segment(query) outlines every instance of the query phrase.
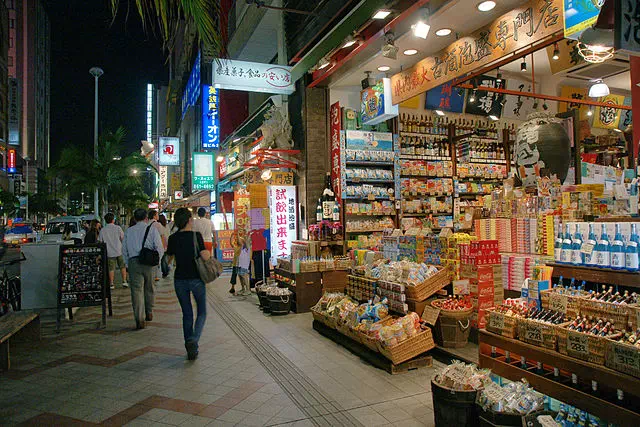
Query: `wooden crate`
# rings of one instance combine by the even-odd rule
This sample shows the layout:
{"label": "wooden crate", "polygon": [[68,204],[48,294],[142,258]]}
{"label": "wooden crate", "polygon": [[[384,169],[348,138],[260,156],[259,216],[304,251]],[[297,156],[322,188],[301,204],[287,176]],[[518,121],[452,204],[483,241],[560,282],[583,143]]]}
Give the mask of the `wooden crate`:
{"label": "wooden crate", "polygon": [[427,328],[413,337],[411,337],[396,345],[391,347],[386,347],[380,342],[377,343],[379,352],[387,358],[394,364],[399,364],[404,362],[430,350],[435,347],[435,343],[433,339],[432,333],[430,328]]}
{"label": "wooden crate", "polygon": [[517,334],[517,318],[513,316],[508,316],[493,310],[487,310],[486,318],[487,316],[486,327],[487,331],[510,338],[516,338]]}

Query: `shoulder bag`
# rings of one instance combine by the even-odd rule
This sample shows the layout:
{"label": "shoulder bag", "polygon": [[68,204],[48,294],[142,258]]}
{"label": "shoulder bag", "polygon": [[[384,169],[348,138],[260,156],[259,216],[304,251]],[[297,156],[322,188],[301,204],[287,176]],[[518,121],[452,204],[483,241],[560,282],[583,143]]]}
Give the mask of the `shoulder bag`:
{"label": "shoulder bag", "polygon": [[193,234],[194,245],[195,259],[196,266],[201,280],[206,284],[210,283],[217,279],[221,274],[223,270],[222,264],[212,255],[208,260],[204,260],[200,255],[200,250],[198,246],[197,241],[196,232],[192,232]]}
{"label": "shoulder bag", "polygon": [[139,257],[139,262],[144,265],[153,266],[157,266],[160,262],[160,258],[158,250],[146,248],[145,245],[149,231],[153,224],[152,222],[147,228],[145,232]]}

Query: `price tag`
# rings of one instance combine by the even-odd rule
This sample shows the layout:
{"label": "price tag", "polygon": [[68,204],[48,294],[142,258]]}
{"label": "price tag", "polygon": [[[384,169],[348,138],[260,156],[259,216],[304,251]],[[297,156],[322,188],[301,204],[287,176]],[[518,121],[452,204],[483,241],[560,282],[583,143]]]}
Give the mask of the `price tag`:
{"label": "price tag", "polygon": [[426,323],[433,326],[435,325],[438,318],[441,310],[428,305],[426,305],[421,317]]}
{"label": "price tag", "polygon": [[542,343],[543,339],[543,333],[542,335],[541,325],[533,322],[527,323],[527,327],[525,335],[525,339],[528,341],[533,341],[537,343]]}
{"label": "price tag", "polygon": [[375,195],[373,194],[368,194],[367,199],[370,201],[375,201]]}
{"label": "price tag", "polygon": [[573,354],[584,357],[588,357],[589,352],[589,348],[588,335],[571,331],[568,331],[567,340],[567,351],[569,355],[573,355]]}
{"label": "price tag", "polygon": [[567,313],[568,299],[567,295],[560,294],[553,292],[549,294],[549,301],[550,309],[566,314]]}
{"label": "price tag", "polygon": [[560,424],[557,423],[552,416],[548,415],[541,415],[536,418],[536,419],[541,426],[542,427],[558,427]]}
{"label": "price tag", "polygon": [[640,358],[639,353],[637,349],[630,346],[622,345],[617,343],[612,345],[613,358],[615,362],[618,366],[617,369],[621,371],[621,368],[626,371],[628,369],[636,371],[640,368]]}
{"label": "price tag", "polygon": [[584,243],[581,248],[581,252],[584,254],[589,255],[591,255],[594,249],[595,245],[591,243]]}
{"label": "price tag", "polygon": [[502,331],[504,328],[504,317],[501,313],[491,312],[489,318],[489,326],[494,329]]}

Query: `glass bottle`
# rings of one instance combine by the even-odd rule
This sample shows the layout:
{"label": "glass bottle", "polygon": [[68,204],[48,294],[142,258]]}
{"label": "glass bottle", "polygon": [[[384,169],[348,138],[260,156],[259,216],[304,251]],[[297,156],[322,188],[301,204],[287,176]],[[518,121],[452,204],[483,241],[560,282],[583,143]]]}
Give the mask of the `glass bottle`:
{"label": "glass bottle", "polygon": [[620,224],[616,223],[615,228],[615,233],[613,242],[612,242],[610,251],[611,255],[611,268],[619,270],[625,268],[625,259],[624,242],[621,231]]}
{"label": "glass bottle", "polygon": [[632,272],[638,271],[640,267],[639,262],[638,249],[639,237],[637,233],[636,224],[632,222],[631,227],[631,233],[627,242],[625,249],[625,265],[627,270]]}
{"label": "glass bottle", "polygon": [[584,255],[581,251],[583,240],[582,236],[580,232],[579,224],[576,223],[575,232],[573,236],[572,243],[572,252],[571,263],[577,265],[581,265],[585,263]]}
{"label": "glass bottle", "polygon": [[559,263],[561,262],[562,248],[563,239],[561,226],[562,225],[558,224],[558,231],[557,236],[555,240],[554,251],[554,255],[555,261]]}
{"label": "glass bottle", "polygon": [[590,222],[589,227],[589,233],[588,238],[583,247],[585,251],[585,265],[592,266],[597,264],[595,253],[595,249],[597,244],[594,228],[594,224]]}
{"label": "glass bottle", "polygon": [[566,224],[564,237],[562,243],[562,251],[561,258],[560,262],[567,264],[571,262],[572,258],[573,249],[572,242],[572,237],[570,232],[570,228],[569,224]]}
{"label": "glass bottle", "polygon": [[601,232],[600,239],[596,248],[596,256],[597,266],[604,268],[609,268],[611,264],[610,261],[610,241],[606,229],[606,225],[604,222],[601,227]]}

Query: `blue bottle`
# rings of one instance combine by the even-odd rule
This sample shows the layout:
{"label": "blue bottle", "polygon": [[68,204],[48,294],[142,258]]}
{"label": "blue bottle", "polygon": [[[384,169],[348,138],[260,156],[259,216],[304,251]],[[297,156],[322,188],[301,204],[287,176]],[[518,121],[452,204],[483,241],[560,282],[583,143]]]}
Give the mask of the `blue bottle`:
{"label": "blue bottle", "polygon": [[606,224],[602,223],[601,232],[600,238],[596,247],[596,265],[601,268],[608,268],[611,266],[610,259],[610,241],[606,229]]}
{"label": "blue bottle", "polygon": [[628,271],[636,272],[640,269],[639,260],[639,256],[638,251],[639,247],[640,239],[637,233],[636,224],[632,222],[631,227],[631,233],[625,247],[625,266]]}
{"label": "blue bottle", "polygon": [[621,231],[620,224],[616,223],[615,228],[615,234],[614,239],[610,247],[611,259],[610,257],[611,265],[612,269],[620,270],[625,268],[625,259],[624,240]]}
{"label": "blue bottle", "polygon": [[558,222],[557,227],[558,230],[557,235],[555,240],[554,249],[554,254],[555,262],[559,263],[561,262],[562,246],[563,238],[562,234],[562,230],[560,225]]}
{"label": "blue bottle", "polygon": [[576,224],[575,233],[572,239],[572,252],[571,263],[577,265],[583,265],[585,261],[584,255],[581,251],[583,240],[582,236],[580,232],[579,224]]}
{"label": "blue bottle", "polygon": [[562,243],[561,263],[567,264],[571,263],[573,250],[572,241],[572,236],[571,236],[569,224],[566,224],[564,237]]}
{"label": "blue bottle", "polygon": [[586,253],[584,254],[585,260],[585,265],[592,266],[596,265],[595,249],[597,244],[594,228],[594,224],[590,222],[589,227],[589,233],[587,241],[583,245]]}

